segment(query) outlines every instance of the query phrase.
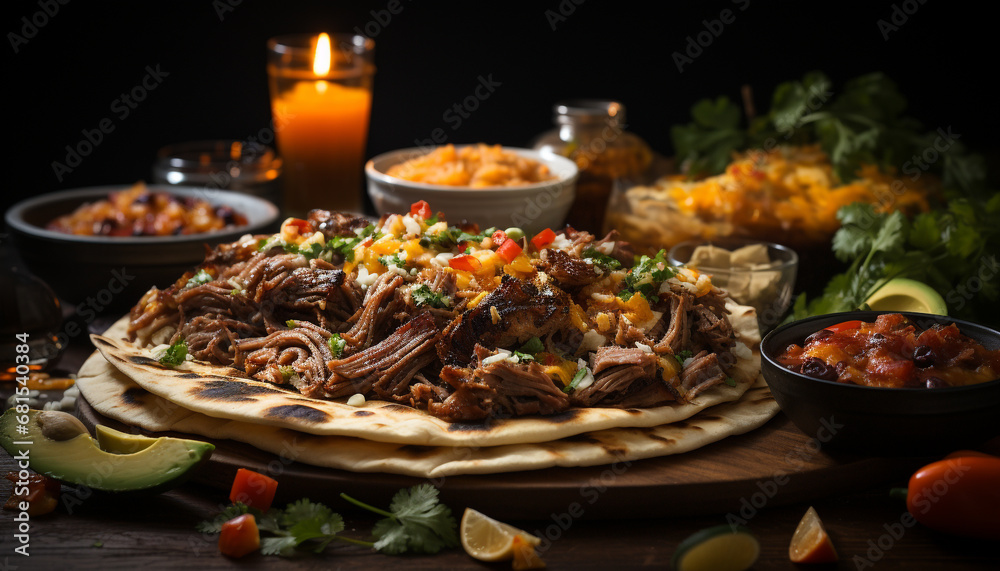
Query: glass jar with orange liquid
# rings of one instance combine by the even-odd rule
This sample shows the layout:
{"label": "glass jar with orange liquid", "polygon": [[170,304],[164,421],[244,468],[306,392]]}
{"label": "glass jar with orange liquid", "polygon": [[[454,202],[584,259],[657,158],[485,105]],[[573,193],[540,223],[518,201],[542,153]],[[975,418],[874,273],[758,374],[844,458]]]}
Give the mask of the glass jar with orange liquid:
{"label": "glass jar with orange liquid", "polygon": [[580,169],[575,200],[567,216],[566,223],[576,229],[590,232],[596,235],[609,231],[604,221],[608,203],[615,189],[623,189],[644,181],[653,161],[653,154],[647,143],[635,134],[626,131],[625,108],[620,102],[605,100],[570,100],[554,105],[556,128],[541,135],[534,143],[535,150],[547,150],[574,160]]}

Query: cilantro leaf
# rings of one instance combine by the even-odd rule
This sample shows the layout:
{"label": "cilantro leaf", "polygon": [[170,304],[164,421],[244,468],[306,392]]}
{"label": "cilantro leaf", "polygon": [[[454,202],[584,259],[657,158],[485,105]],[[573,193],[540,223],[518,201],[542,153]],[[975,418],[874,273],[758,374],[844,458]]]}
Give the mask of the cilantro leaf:
{"label": "cilantro leaf", "polygon": [[389,512],[373,507],[344,494],[340,497],[358,506],[387,517],[378,521],[373,529],[373,534],[376,539],[375,549],[386,554],[398,554],[409,552],[432,554],[449,547],[455,547],[459,544],[457,532],[457,524],[448,507],[440,503],[437,489],[429,484],[421,484],[407,489],[401,490],[394,495]]}
{"label": "cilantro leaf", "polygon": [[170,345],[159,358],[160,363],[169,367],[176,367],[185,362],[188,351],[186,341],[182,338]]}
{"label": "cilantro leaf", "polygon": [[256,519],[260,519],[261,513],[259,509],[251,508],[241,502],[237,502],[225,507],[216,517],[210,520],[203,521],[196,525],[196,528],[199,532],[209,534],[215,534],[220,532],[223,524],[230,520],[245,514],[250,513],[254,515]]}
{"label": "cilantro leaf", "polygon": [[410,295],[412,300],[417,307],[428,305],[435,308],[448,308],[451,304],[451,298],[439,292],[433,292],[427,284],[419,284],[410,289]]}
{"label": "cilantro leaf", "polygon": [[340,333],[334,333],[328,340],[328,345],[334,358],[340,359],[347,345],[347,341],[341,337]]}
{"label": "cilantro leaf", "polygon": [[202,268],[185,283],[182,289],[185,289],[212,282],[215,278],[203,268]]}
{"label": "cilantro leaf", "polygon": [[592,259],[595,264],[604,269],[609,270],[616,270],[621,268],[621,262],[617,259],[611,256],[598,251],[593,247],[588,247],[582,252],[582,257],[586,259]]}

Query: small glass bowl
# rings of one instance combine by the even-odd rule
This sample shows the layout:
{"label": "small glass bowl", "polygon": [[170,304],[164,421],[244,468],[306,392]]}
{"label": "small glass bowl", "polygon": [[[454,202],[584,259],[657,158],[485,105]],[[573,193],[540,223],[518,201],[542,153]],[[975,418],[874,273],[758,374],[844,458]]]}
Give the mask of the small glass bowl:
{"label": "small glass bowl", "polygon": [[[671,248],[668,255],[669,262],[675,266],[688,266],[710,275],[714,285],[729,292],[735,302],[754,307],[757,311],[758,322],[762,332],[768,331],[781,323],[792,301],[799,259],[795,251],[785,246],[775,243],[743,238],[719,238],[690,240],[679,243]],[[758,244],[766,246],[770,265],[753,269],[712,267],[704,265],[688,265],[696,247],[710,245],[732,251],[743,247]]]}

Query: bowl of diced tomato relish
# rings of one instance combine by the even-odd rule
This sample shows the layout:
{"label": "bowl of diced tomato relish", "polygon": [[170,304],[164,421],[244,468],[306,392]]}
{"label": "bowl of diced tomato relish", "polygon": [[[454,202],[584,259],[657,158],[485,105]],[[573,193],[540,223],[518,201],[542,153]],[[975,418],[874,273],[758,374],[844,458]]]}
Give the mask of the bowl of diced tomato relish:
{"label": "bowl of diced tomato relish", "polygon": [[821,445],[882,454],[914,454],[934,453],[959,446],[974,446],[1000,435],[1000,332],[978,324],[945,316],[908,312],[860,311],[817,316],[786,324],[767,334],[761,344],[762,372],[778,404],[795,425]]}
{"label": "bowl of diced tomato relish", "polygon": [[365,169],[369,195],[375,208],[380,215],[404,211],[420,200],[426,201],[453,223],[474,222],[483,227],[517,227],[532,235],[547,228],[560,228],[575,197],[578,168],[573,161],[553,153],[496,145],[475,144],[403,149],[380,154],[367,162]]}

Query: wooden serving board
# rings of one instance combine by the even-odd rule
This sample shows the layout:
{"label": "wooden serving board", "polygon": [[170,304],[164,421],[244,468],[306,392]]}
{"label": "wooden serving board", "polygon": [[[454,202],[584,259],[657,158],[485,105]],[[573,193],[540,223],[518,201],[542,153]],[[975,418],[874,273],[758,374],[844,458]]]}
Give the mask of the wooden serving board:
{"label": "wooden serving board", "polygon": [[[512,520],[546,520],[561,527],[581,518],[636,518],[718,514],[748,521],[762,508],[824,497],[904,480],[909,472],[926,462],[927,458],[865,457],[827,449],[800,431],[781,413],[762,427],[742,435],[733,436],[684,454],[593,467],[555,468],[498,474],[449,476],[431,480],[394,474],[360,473],[305,465],[236,441],[194,437],[217,445],[209,461],[191,476],[194,481],[228,492],[237,469],[241,467],[272,475],[281,482],[277,501],[291,501],[302,497],[339,504],[342,492],[376,505],[387,505],[397,490],[428,481],[440,489],[442,499],[447,505],[472,507],[497,518]],[[135,429],[99,414],[82,397],[78,402],[78,415],[91,430],[97,423],[132,433]],[[167,433],[174,436],[192,437],[181,433]]]}

